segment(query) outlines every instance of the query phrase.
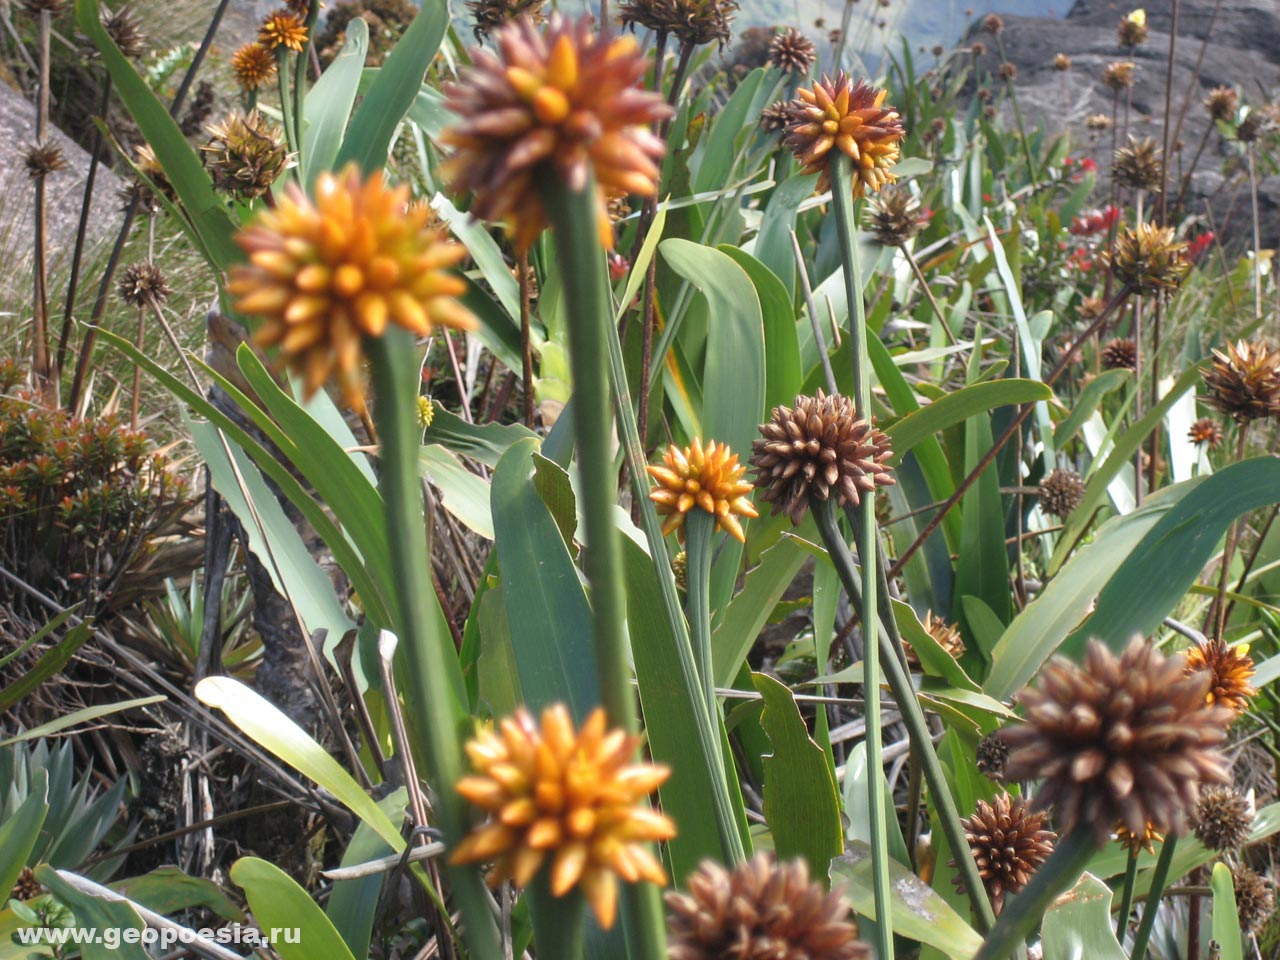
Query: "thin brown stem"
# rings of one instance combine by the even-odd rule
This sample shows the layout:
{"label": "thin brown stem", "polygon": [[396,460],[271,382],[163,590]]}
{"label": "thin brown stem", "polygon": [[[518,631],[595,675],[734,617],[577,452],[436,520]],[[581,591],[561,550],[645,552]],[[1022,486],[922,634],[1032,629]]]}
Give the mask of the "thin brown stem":
{"label": "thin brown stem", "polygon": [[[47,267],[46,175],[42,173],[35,178],[34,237],[34,262],[32,324],[32,373],[35,385],[44,396],[47,403],[56,404],[57,389],[52,377],[52,367],[49,349]],[[39,13],[39,63],[40,75],[37,102],[36,131],[36,149],[43,148],[47,144],[49,119],[50,46],[52,12],[46,8]]]}
{"label": "thin brown stem", "polygon": [[957,342],[956,338],[931,289],[929,284],[918,263],[905,243],[899,245],[899,249],[910,266],[943,331],[950,345],[955,346]]}

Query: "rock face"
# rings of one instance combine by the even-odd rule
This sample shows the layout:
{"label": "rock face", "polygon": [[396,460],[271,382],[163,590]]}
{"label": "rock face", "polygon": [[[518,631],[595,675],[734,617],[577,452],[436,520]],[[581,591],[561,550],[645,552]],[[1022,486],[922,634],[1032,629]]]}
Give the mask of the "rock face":
{"label": "rock face", "polygon": [[[1104,65],[1117,60],[1131,60],[1138,66],[1128,113],[1128,132],[1162,142],[1172,0],[1078,0],[1063,20],[1005,15],[1002,39],[1008,60],[1016,66],[1018,96],[1028,127],[1042,127],[1052,135],[1069,130],[1074,152],[1093,156],[1103,174],[1109,168],[1110,132],[1090,138],[1084,127],[1085,118],[1096,113],[1113,116],[1118,130],[1124,128],[1126,108],[1123,92],[1116,107],[1113,92],[1102,83]],[[1243,0],[1181,0],[1171,98],[1174,124],[1186,105],[1184,120],[1167,169],[1174,185],[1190,164],[1210,124],[1202,103],[1211,88],[1235,86],[1243,102],[1259,106],[1280,91],[1280,3]],[[1237,175],[1224,183],[1223,161],[1234,147],[1222,143],[1217,131],[1210,130],[1188,191],[1187,214],[1203,216],[1223,237],[1242,238],[1251,232],[1247,184]],[[1280,177],[1268,177],[1260,185],[1263,246],[1275,247],[1280,241]],[[1150,34],[1146,42],[1132,51],[1119,47],[1115,28],[1122,17],[1137,6],[1146,10]],[[987,53],[977,61],[977,76],[994,76],[1000,64],[996,44],[987,41]],[[1073,67],[1067,72],[1054,71],[1053,60],[1059,51],[1071,57]],[[975,24],[968,39],[990,41]]]}

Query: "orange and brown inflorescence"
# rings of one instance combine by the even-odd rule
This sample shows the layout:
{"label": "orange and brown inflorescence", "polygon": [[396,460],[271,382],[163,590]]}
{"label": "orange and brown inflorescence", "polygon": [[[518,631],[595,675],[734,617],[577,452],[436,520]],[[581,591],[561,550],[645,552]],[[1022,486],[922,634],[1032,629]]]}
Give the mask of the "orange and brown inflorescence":
{"label": "orange and brown inflorescence", "polygon": [[1226,706],[1205,704],[1210,678],[1204,671],[1187,676],[1184,656],[1164,657],[1153,644],[1137,638],[1118,656],[1099,641],[1090,641],[1082,665],[1058,656],[1042,669],[1038,685],[1025,688],[1017,697],[1025,710],[1025,722],[1005,728],[1002,735],[1012,749],[1005,772],[1011,780],[1042,780],[1034,802],[1035,809],[1053,807],[1064,834],[1079,825],[1091,829],[1099,846],[1104,845],[1118,822],[1137,835],[1149,824],[1159,832],[1182,832],[1196,801],[1198,783],[1226,783],[1228,763],[1218,750],[1233,714]]}
{"label": "orange and brown inflorescence", "polygon": [[1199,445],[1205,445],[1210,449],[1216,449],[1222,444],[1224,433],[1222,428],[1217,421],[1210,417],[1202,417],[1193,422],[1188,431],[1188,439],[1193,443]]}
{"label": "orange and brown inflorescence", "polygon": [[855,82],[843,71],[833,78],[825,77],[810,88],[800,88],[793,102],[785,142],[792,148],[805,173],[819,173],[816,191],[822,193],[830,188],[829,165],[834,150],[847,155],[853,163],[853,192],[855,198],[878,190],[895,179],[892,168],[900,159],[900,147],[905,131],[896,109],[884,105],[887,91],[875,88],[861,80]]}
{"label": "orange and brown inflorescence", "polygon": [[1203,645],[1195,645],[1188,650],[1186,661],[1186,673],[1207,672],[1211,679],[1205,698],[1206,703],[1224,705],[1238,713],[1243,711],[1258,691],[1247,682],[1255,674],[1254,661],[1248,656],[1249,644],[1229,646],[1222,640],[1211,640]]}
{"label": "orange and brown inflorescence", "polygon": [[647,845],[676,835],[671,820],[650,808],[645,799],[670,775],[667,767],[631,761],[642,738],[607,728],[604,711],[597,708],[577,731],[566,707],[558,703],[544,710],[539,724],[523,709],[499,723],[496,730],[481,728],[466,749],[475,772],[457,783],[457,792],[488,815],[486,821],[460,843],[451,857],[454,864],[494,861],[488,880],[494,886],[508,880],[525,888],[547,862],[551,892],[558,897],[579,886],[602,928],[612,927],[616,913],[618,876],[628,883],[647,881],[665,886],[667,875]]}
{"label": "orange and brown inflorescence", "polygon": [[757,517],[758,513],[748,497],[754,487],[744,477],[746,469],[727,445],[709,441],[704,445],[698,437],[690,445],[682,450],[674,444],[669,446],[660,465],[650,465],[647,470],[656,483],[650,494],[658,513],[665,516],[662,528],[665,535],[679,529],[683,538],[683,525],[688,512],[698,507],[713,516],[720,528],[740,542],[746,542],[738,517]]}
{"label": "orange and brown inflorescence", "polygon": [[237,82],[243,91],[252,92],[264,89],[274,80],[277,68],[274,54],[263,44],[254,41],[241,46],[232,57],[231,66]]}
{"label": "orange and brown inflorescence", "polygon": [[364,180],[354,165],[339,175],[323,174],[311,198],[293,184],[273,209],[265,209],[236,237],[249,262],[232,268],[228,287],[240,312],[265,319],[254,336],[259,345],[280,347],[282,362],[301,377],[308,397],[332,377],[336,378],[346,402],[354,409],[363,409],[361,369],[363,337],[379,337],[391,323],[423,336],[439,326],[470,330],[476,320],[455,298],[466,289],[462,281],[447,271],[464,257],[466,251],[430,223],[430,211],[422,205],[410,205],[408,187],[387,187],[380,172]]}
{"label": "orange and brown inflorescence", "polygon": [[1135,228],[1125,227],[1116,239],[1114,250],[1108,258],[1111,271],[1132,293],[1146,295],[1167,295],[1179,287],[1191,266],[1185,255],[1187,244],[1177,240],[1173,229],[1153,223],[1141,223]]}
{"label": "orange and brown inflorescence", "polygon": [[302,52],[306,44],[308,36],[305,21],[289,9],[285,8],[270,13],[260,24],[258,42],[265,48],[274,52],[282,48],[296,52]]}
{"label": "orange and brown inflorescence", "polygon": [[1213,363],[1203,375],[1209,393],[1205,399],[1209,404],[1241,423],[1280,415],[1280,349],[1275,349],[1263,340],[1247,341],[1241,340],[1233,344],[1228,342],[1226,351],[1213,350]]}
{"label": "orange and brown inflorescence", "polygon": [[[991,804],[978,799],[974,814],[962,820],[966,839],[996,914],[1001,912],[1007,894],[1020,892],[1052,852],[1056,834],[1044,828],[1045,812],[1032,813],[1024,798],[1000,793]],[[964,881],[958,874],[955,880],[958,889],[963,893]]]}
{"label": "orange and brown inflorescence", "polygon": [[497,53],[481,48],[473,49],[473,65],[445,89],[448,107],[461,118],[441,138],[454,151],[443,167],[454,191],[474,194],[473,214],[506,225],[517,251],[526,251],[549,224],[539,185],[545,177],[559,177],[571,191],[583,191],[594,177],[600,240],[608,249],[614,245],[606,201],[612,197],[656,194],[663,144],[648,127],[671,113],[661,96],[636,86],[648,66],[633,37],[596,35],[588,18],[573,21],[555,13],[543,30],[525,16],[494,31]]}

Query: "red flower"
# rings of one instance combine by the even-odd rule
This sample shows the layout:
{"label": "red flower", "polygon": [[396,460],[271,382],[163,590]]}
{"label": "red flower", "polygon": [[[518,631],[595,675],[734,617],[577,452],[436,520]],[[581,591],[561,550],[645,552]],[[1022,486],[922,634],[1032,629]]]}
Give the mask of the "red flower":
{"label": "red flower", "polygon": [[1206,231],[1195,238],[1189,243],[1186,255],[1188,259],[1195,261],[1199,260],[1213,243],[1217,237],[1213,231]]}
{"label": "red flower", "polygon": [[615,282],[626,276],[630,268],[630,262],[623,256],[616,253],[610,253],[608,259],[608,267],[610,280]]}

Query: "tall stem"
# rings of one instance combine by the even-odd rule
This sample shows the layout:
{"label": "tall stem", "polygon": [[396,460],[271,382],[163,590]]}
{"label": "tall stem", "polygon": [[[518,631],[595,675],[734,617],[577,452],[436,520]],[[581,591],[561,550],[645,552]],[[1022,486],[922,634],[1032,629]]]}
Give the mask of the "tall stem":
{"label": "tall stem", "polygon": [[1121,943],[1128,924],[1130,914],[1132,910],[1138,862],[1138,849],[1134,847],[1130,849],[1122,887],[1116,924],[1116,937]]}
{"label": "tall stem", "polygon": [[1170,834],[1163,842],[1161,852],[1153,872],[1150,889],[1139,924],[1130,956],[1131,960],[1144,960],[1160,903],[1169,875],[1176,846],[1176,837]]}
{"label": "tall stem", "polygon": [[686,521],[687,574],[689,602],[688,615],[692,630],[692,639],[708,713],[714,723],[719,711],[712,661],[710,618],[710,579],[712,555],[712,541],[716,522],[712,515],[699,508],[691,511]]}
{"label": "tall stem", "polygon": [[[56,403],[57,389],[52,379],[52,367],[49,353],[47,271],[46,173],[35,178],[33,318],[32,323],[32,371],[35,385],[51,404]],[[36,147],[44,147],[47,143],[49,110],[51,11],[46,9],[39,13],[40,78],[37,103],[36,134]]]}
{"label": "tall stem", "polygon": [[[603,252],[598,240],[594,181],[574,191],[553,175],[543,178],[542,194],[553,228],[561,274],[565,279],[565,303],[568,323],[571,371],[574,385],[574,422],[585,545],[584,566],[591,593],[593,631],[600,690],[612,724],[633,731],[638,727],[630,682],[629,652],[625,632],[625,598],[620,537],[615,521],[616,489],[613,465],[613,415],[609,393],[608,368],[601,362],[608,354],[611,318]],[[626,885],[624,896],[630,908],[637,948],[634,957],[655,960],[665,957],[665,927],[657,888],[648,883]]]}

